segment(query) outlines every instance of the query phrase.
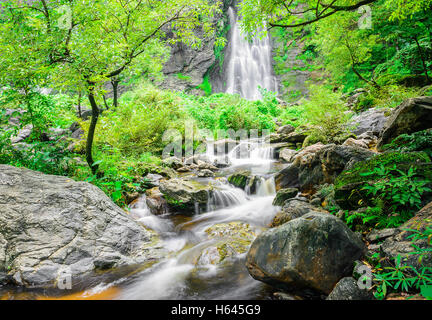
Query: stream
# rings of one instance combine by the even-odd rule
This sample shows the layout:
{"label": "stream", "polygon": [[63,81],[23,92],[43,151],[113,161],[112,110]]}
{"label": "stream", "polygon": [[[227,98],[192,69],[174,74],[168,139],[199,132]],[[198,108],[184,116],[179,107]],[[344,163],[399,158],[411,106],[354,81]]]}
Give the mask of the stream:
{"label": "stream", "polygon": [[[195,178],[196,182],[215,185],[215,189],[208,203],[206,212],[190,217],[184,217],[177,215],[155,216],[150,213],[145,201],[145,196],[141,197],[130,209],[130,213],[144,225],[158,232],[166,249],[170,252],[170,256],[165,260],[140,273],[134,275],[121,283],[121,292],[116,298],[121,299],[262,299],[268,297],[270,288],[260,282],[256,281],[249,275],[244,263],[246,253],[231,257],[223,265],[205,264],[201,263],[197,265],[197,260],[205,249],[211,248],[215,241],[208,238],[206,230],[215,225],[233,222],[242,222],[248,224],[257,235],[269,224],[276,213],[277,208],[272,206],[275,193],[275,187],[273,175],[279,165],[273,158],[274,150],[269,146],[263,146],[258,143],[242,142],[227,155],[232,165],[219,171],[215,178]],[[241,169],[249,169],[259,176],[256,190],[253,194],[248,190],[242,190],[227,183],[226,176]],[[236,151],[246,145],[251,152],[245,156],[238,156]]]}

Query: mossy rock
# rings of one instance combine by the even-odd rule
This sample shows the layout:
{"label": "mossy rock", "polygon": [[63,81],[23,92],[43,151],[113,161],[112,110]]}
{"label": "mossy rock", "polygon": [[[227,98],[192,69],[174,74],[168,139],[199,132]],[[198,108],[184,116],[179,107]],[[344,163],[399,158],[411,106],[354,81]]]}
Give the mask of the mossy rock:
{"label": "mossy rock", "polygon": [[386,168],[391,168],[396,165],[397,170],[406,171],[411,167],[415,167],[417,176],[432,182],[432,165],[430,157],[424,152],[402,153],[392,152],[382,154],[368,160],[357,163],[352,168],[341,173],[335,181],[335,199],[338,205],[345,209],[355,209],[365,204],[359,201],[366,198],[366,194],[362,187],[367,183],[372,183],[378,179],[378,176],[372,175],[365,177],[360,174],[373,171],[377,167],[383,166]]}
{"label": "mossy rock", "polygon": [[175,211],[194,213],[196,206],[201,207],[205,207],[209,199],[211,192],[211,186],[203,185],[195,181],[175,178],[175,179],[161,181],[160,186],[160,190],[167,202],[168,206]]}
{"label": "mossy rock", "polygon": [[227,263],[229,259],[235,257],[248,251],[250,245],[256,236],[256,231],[249,224],[242,222],[232,222],[228,223],[224,223],[215,225],[205,230],[209,238],[216,240],[213,244],[205,248],[197,259],[197,265],[207,265],[209,264],[218,265]]}
{"label": "mossy rock", "polygon": [[283,206],[286,200],[293,198],[298,194],[299,190],[296,188],[286,188],[278,191],[274,200],[273,203],[274,206]]}
{"label": "mossy rock", "polygon": [[248,171],[240,171],[228,177],[228,182],[233,185],[239,188],[244,189],[245,189],[246,186],[248,181],[251,176],[251,173]]}

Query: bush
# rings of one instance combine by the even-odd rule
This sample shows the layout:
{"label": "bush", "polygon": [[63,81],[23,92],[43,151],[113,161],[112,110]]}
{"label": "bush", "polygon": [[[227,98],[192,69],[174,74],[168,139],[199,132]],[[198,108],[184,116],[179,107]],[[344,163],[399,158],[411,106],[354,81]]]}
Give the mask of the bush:
{"label": "bush", "polygon": [[432,158],[432,129],[428,129],[423,131],[422,131],[411,134],[404,134],[399,136],[395,139],[389,144],[384,146],[384,150],[390,150],[402,152],[422,151],[426,153]]}
{"label": "bush", "polygon": [[[403,230],[412,233],[409,237],[411,240],[411,245],[414,249],[410,254],[417,256],[420,263],[418,267],[412,266],[405,263],[400,255],[396,256],[393,266],[381,266],[380,260],[374,263],[375,284],[376,288],[375,297],[380,300],[384,299],[389,292],[404,292],[413,294],[420,293],[429,300],[431,300],[432,296],[428,296],[426,292],[421,290],[422,288],[432,286],[432,268],[421,263],[422,260],[425,255],[430,255],[432,251],[432,244],[431,240],[432,236],[432,226],[428,226],[423,230]],[[427,248],[418,248],[415,244],[417,240],[426,240],[428,244]]]}
{"label": "bush", "polygon": [[324,86],[311,86],[309,90],[310,92],[310,100],[303,103],[300,107],[302,109],[301,122],[310,126],[309,135],[311,136],[306,143],[312,144],[317,142],[321,142],[325,144],[331,143],[339,141],[341,136],[345,136],[350,133],[346,127],[346,124],[349,119],[349,115],[346,113],[347,109],[341,98],[341,93],[333,92]]}
{"label": "bush", "polygon": [[264,97],[262,101],[249,101],[244,99],[237,95],[220,93],[214,94],[208,97],[203,97],[181,94],[182,99],[182,103],[188,113],[196,122],[198,127],[215,131],[233,129],[233,130],[246,129],[244,130],[256,129],[260,130],[265,129],[273,130],[275,127],[274,118],[281,114],[282,109],[279,106],[274,94],[262,90]]}
{"label": "bush", "polygon": [[162,137],[165,131],[171,128],[179,129],[184,128],[185,113],[181,106],[181,100],[175,94],[168,91],[163,91],[145,83],[140,85],[134,90],[123,95],[119,102],[119,107],[115,110],[110,110],[104,113],[99,122],[95,136],[95,144],[96,148],[110,154],[120,153],[126,157],[131,156],[138,158],[142,153],[149,152],[156,154],[161,152],[164,147]]}

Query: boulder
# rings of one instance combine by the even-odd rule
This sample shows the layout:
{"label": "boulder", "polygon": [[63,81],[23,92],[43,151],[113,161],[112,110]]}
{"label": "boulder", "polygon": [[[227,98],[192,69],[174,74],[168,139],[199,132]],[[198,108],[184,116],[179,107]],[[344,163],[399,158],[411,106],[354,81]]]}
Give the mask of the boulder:
{"label": "boulder", "polygon": [[85,121],[86,121],[91,118],[93,113],[92,110],[82,110],[81,113],[81,118]]}
{"label": "boulder", "polygon": [[194,213],[197,206],[201,207],[206,205],[209,199],[210,193],[211,192],[210,188],[199,183],[194,181],[183,180],[181,179],[175,178],[173,179],[161,181],[159,189],[162,193],[167,201],[168,205],[175,210],[182,211],[189,211],[190,214]]}
{"label": "boulder", "polygon": [[79,128],[76,130],[71,134],[71,138],[75,139],[80,140],[82,139],[85,133],[83,129]]}
{"label": "boulder", "polygon": [[58,277],[67,270],[72,279],[72,286],[85,284],[88,278],[96,275],[101,270],[138,265],[156,261],[165,254],[155,233],[146,229],[132,219],[118,207],[97,187],[85,182],[77,182],[65,177],[47,175],[26,169],[0,165],[0,273],[7,273],[9,282],[26,287],[55,287]]}
{"label": "boulder", "polygon": [[277,227],[294,219],[301,217],[306,214],[313,212],[325,212],[324,210],[316,207],[311,204],[305,199],[297,198],[293,198],[295,199],[290,199],[285,202],[283,206],[281,211],[279,211],[273,219],[270,227],[272,228]]}
{"label": "boulder", "polygon": [[184,165],[181,159],[180,159],[176,157],[169,157],[171,158],[167,158],[162,161],[162,164],[167,167],[176,170],[183,167]]}
{"label": "boulder", "polygon": [[296,154],[297,154],[297,151],[292,149],[286,148],[285,148],[279,151],[279,159],[280,159],[285,162],[290,163],[293,159]]}
{"label": "boulder", "polygon": [[198,160],[196,164],[197,164],[199,170],[210,170],[217,171],[218,169],[217,167],[208,162],[202,161],[203,160]]}
{"label": "boulder", "polygon": [[358,259],[364,254],[365,248],[361,240],[339,219],[331,215],[323,213],[310,213],[275,228],[271,229],[258,236],[251,246],[246,259],[246,267],[253,278],[283,290],[300,292],[311,290],[320,294],[329,294],[340,279],[352,274],[354,261]]}
{"label": "boulder", "polygon": [[382,109],[371,108],[366,111],[359,114],[353,117],[350,122],[348,126],[353,128],[352,131],[355,135],[360,135],[366,132],[371,132],[377,136],[382,130],[387,120],[387,115],[388,110]]}
{"label": "boulder", "polygon": [[145,181],[143,183],[150,188],[157,187],[160,185],[160,181],[164,178],[162,175],[158,174],[148,173],[144,178]]}
{"label": "boulder", "polygon": [[168,212],[168,204],[163,195],[160,191],[158,187],[154,187],[154,188],[147,190],[146,191],[146,203],[151,213],[155,215],[159,215],[164,214]]}
{"label": "boulder", "polygon": [[361,148],[331,144],[318,148],[317,152],[307,154],[307,156],[298,154],[295,158],[293,163],[279,172],[275,177],[277,190],[284,188],[293,187],[298,188],[302,191],[307,191],[314,190],[318,184],[333,183],[337,176],[352,165],[358,162],[363,161],[375,155],[374,152]]}
{"label": "boulder", "polygon": [[366,237],[367,240],[372,243],[376,242],[381,241],[394,235],[397,233],[398,233],[398,229],[394,228],[385,228],[387,229],[379,230],[375,229],[370,232]]}
{"label": "boulder", "polygon": [[208,169],[204,169],[199,171],[198,170],[197,176],[200,177],[214,177],[214,172]]}
{"label": "boulder", "polygon": [[12,137],[11,138],[11,142],[14,144],[21,142],[22,142],[30,136],[33,130],[33,125],[29,124],[28,124],[18,131],[17,135]]}
{"label": "boulder", "polygon": [[432,269],[432,252],[429,251],[424,254],[420,263],[419,259],[419,255],[414,253],[418,251],[415,247],[422,249],[430,248],[430,240],[426,236],[416,240],[411,238],[414,234],[414,232],[409,230],[415,230],[421,233],[423,232],[432,225],[432,202],[431,202],[417,213],[415,217],[414,217],[398,228],[398,232],[393,236],[385,240],[381,246],[381,251],[384,257],[387,259],[388,263],[393,264],[395,259],[398,255],[401,255],[403,264],[410,265],[420,269],[422,264]]}
{"label": "boulder", "polygon": [[295,188],[285,188],[287,189],[282,189],[278,191],[274,200],[273,203],[274,206],[283,206],[286,200],[293,198],[298,194],[299,190]]}
{"label": "boulder", "polygon": [[384,145],[388,144],[397,137],[402,134],[408,134],[424,130],[432,127],[432,97],[421,97],[409,99],[404,102],[395,109],[390,117],[387,121],[378,141],[378,149],[380,150]]}
{"label": "boulder", "polygon": [[244,171],[239,171],[233,174],[228,177],[228,182],[236,187],[237,187],[244,190],[246,186],[248,181],[251,177],[251,175],[250,171],[242,170]]}
{"label": "boulder", "polygon": [[308,136],[304,133],[298,132],[293,132],[289,134],[274,134],[270,135],[269,140],[270,138],[270,143],[285,143],[298,144],[302,144],[306,138]]}
{"label": "boulder", "polygon": [[360,148],[368,149],[368,141],[360,139],[349,138],[342,144],[345,146],[359,147]]}
{"label": "boulder", "polygon": [[373,296],[372,292],[366,289],[360,289],[355,279],[351,277],[345,277],[340,280],[332,291],[327,298],[327,300],[374,300],[374,296]]}
{"label": "boulder", "polygon": [[277,134],[282,135],[287,135],[293,133],[295,131],[295,127],[294,127],[291,125],[286,125],[281,127],[277,130]]}

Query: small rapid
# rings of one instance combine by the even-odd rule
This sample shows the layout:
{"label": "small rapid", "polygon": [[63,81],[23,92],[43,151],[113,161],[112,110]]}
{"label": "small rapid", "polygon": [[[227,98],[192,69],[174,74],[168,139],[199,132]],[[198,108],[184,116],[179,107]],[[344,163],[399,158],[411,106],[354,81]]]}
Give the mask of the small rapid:
{"label": "small rapid", "polygon": [[[217,245],[222,241],[231,241],[237,232],[224,234],[224,228],[229,228],[232,223],[247,226],[246,236],[253,240],[271,221],[275,215],[277,208],[272,205],[275,194],[275,183],[272,174],[268,172],[270,163],[275,161],[273,157],[274,151],[270,146],[264,146],[256,142],[239,142],[241,143],[226,155],[231,163],[225,172],[229,172],[239,166],[258,166],[264,174],[257,176],[255,192],[237,188],[228,183],[222,169],[219,177],[208,179],[204,182],[212,184],[214,189],[209,199],[206,212],[182,219],[168,214],[160,216],[152,215],[146,205],[145,196],[141,197],[130,209],[131,215],[144,225],[158,233],[168,253],[166,259],[145,270],[125,279],[121,286],[121,293],[117,299],[258,299],[266,297],[267,286],[253,279],[248,273],[244,264],[247,251],[239,254],[232,254],[220,264],[214,262],[217,253]],[[220,237],[209,237],[209,230],[222,225]],[[249,157],[239,155],[238,151],[243,148],[248,149]]]}

